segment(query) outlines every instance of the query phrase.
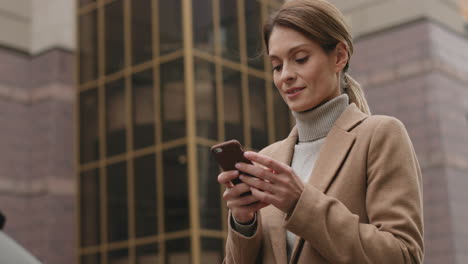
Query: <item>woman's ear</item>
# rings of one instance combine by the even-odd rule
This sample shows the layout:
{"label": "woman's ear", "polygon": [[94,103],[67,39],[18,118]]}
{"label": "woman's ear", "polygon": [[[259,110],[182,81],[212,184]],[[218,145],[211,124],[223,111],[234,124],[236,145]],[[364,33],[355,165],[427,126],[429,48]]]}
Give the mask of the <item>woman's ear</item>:
{"label": "woman's ear", "polygon": [[335,50],[336,59],[335,64],[336,72],[341,72],[344,68],[348,62],[349,58],[348,47],[345,43],[341,42],[339,42],[336,47]]}

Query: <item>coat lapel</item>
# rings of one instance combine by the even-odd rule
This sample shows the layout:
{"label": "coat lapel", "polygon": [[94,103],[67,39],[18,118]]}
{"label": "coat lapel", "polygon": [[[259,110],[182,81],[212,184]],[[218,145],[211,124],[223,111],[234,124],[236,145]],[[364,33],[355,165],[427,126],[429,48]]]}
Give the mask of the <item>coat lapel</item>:
{"label": "coat lapel", "polygon": [[[286,230],[283,225],[284,221],[284,213],[278,209],[270,206],[267,217],[268,217],[269,226],[268,230],[269,230],[274,255],[277,263],[279,264],[287,262],[286,241]],[[289,136],[282,142],[277,150],[271,153],[270,157],[276,160],[291,166],[291,163],[294,151],[294,146],[297,141],[297,132],[295,127],[293,129]]]}

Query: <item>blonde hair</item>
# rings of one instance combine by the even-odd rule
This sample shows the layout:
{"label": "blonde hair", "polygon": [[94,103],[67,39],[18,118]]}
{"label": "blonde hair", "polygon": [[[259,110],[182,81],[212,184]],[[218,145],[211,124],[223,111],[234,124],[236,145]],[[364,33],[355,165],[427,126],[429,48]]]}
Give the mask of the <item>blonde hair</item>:
{"label": "blonde hair", "polygon": [[363,91],[359,83],[352,78],[347,72],[349,67],[349,62],[354,50],[351,34],[342,14],[335,6],[324,0],[292,0],[284,4],[263,26],[263,36],[267,52],[269,48],[268,44],[273,28],[277,25],[292,29],[301,33],[311,40],[315,41],[328,53],[332,52],[340,42],[346,44],[348,48],[348,61],[341,74],[341,90],[349,95],[350,103],[355,103],[360,110],[365,113],[370,114],[370,110]]}

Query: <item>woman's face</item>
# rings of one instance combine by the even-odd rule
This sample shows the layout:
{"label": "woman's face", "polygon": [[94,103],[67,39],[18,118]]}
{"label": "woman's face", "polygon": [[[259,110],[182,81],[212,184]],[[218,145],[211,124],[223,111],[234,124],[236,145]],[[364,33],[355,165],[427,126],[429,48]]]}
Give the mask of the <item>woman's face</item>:
{"label": "woman's face", "polygon": [[[272,65],[274,82],[284,100],[292,111],[301,112],[311,109],[324,103],[332,99],[340,94],[339,79],[339,74],[348,60],[346,45],[340,43],[334,51],[328,54],[314,41],[306,37],[302,34],[290,28],[279,26],[275,26],[271,34],[269,41],[269,55]],[[347,61],[343,65],[343,60]]]}

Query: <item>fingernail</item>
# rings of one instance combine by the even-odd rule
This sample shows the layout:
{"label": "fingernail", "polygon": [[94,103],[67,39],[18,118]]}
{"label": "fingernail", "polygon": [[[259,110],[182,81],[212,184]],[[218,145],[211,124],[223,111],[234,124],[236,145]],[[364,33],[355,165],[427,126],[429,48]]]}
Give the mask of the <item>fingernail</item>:
{"label": "fingernail", "polygon": [[235,167],[239,169],[242,165],[240,163],[236,163],[235,166]]}
{"label": "fingernail", "polygon": [[240,180],[241,178],[241,180],[245,178],[245,176],[244,175],[240,175],[239,178]]}

